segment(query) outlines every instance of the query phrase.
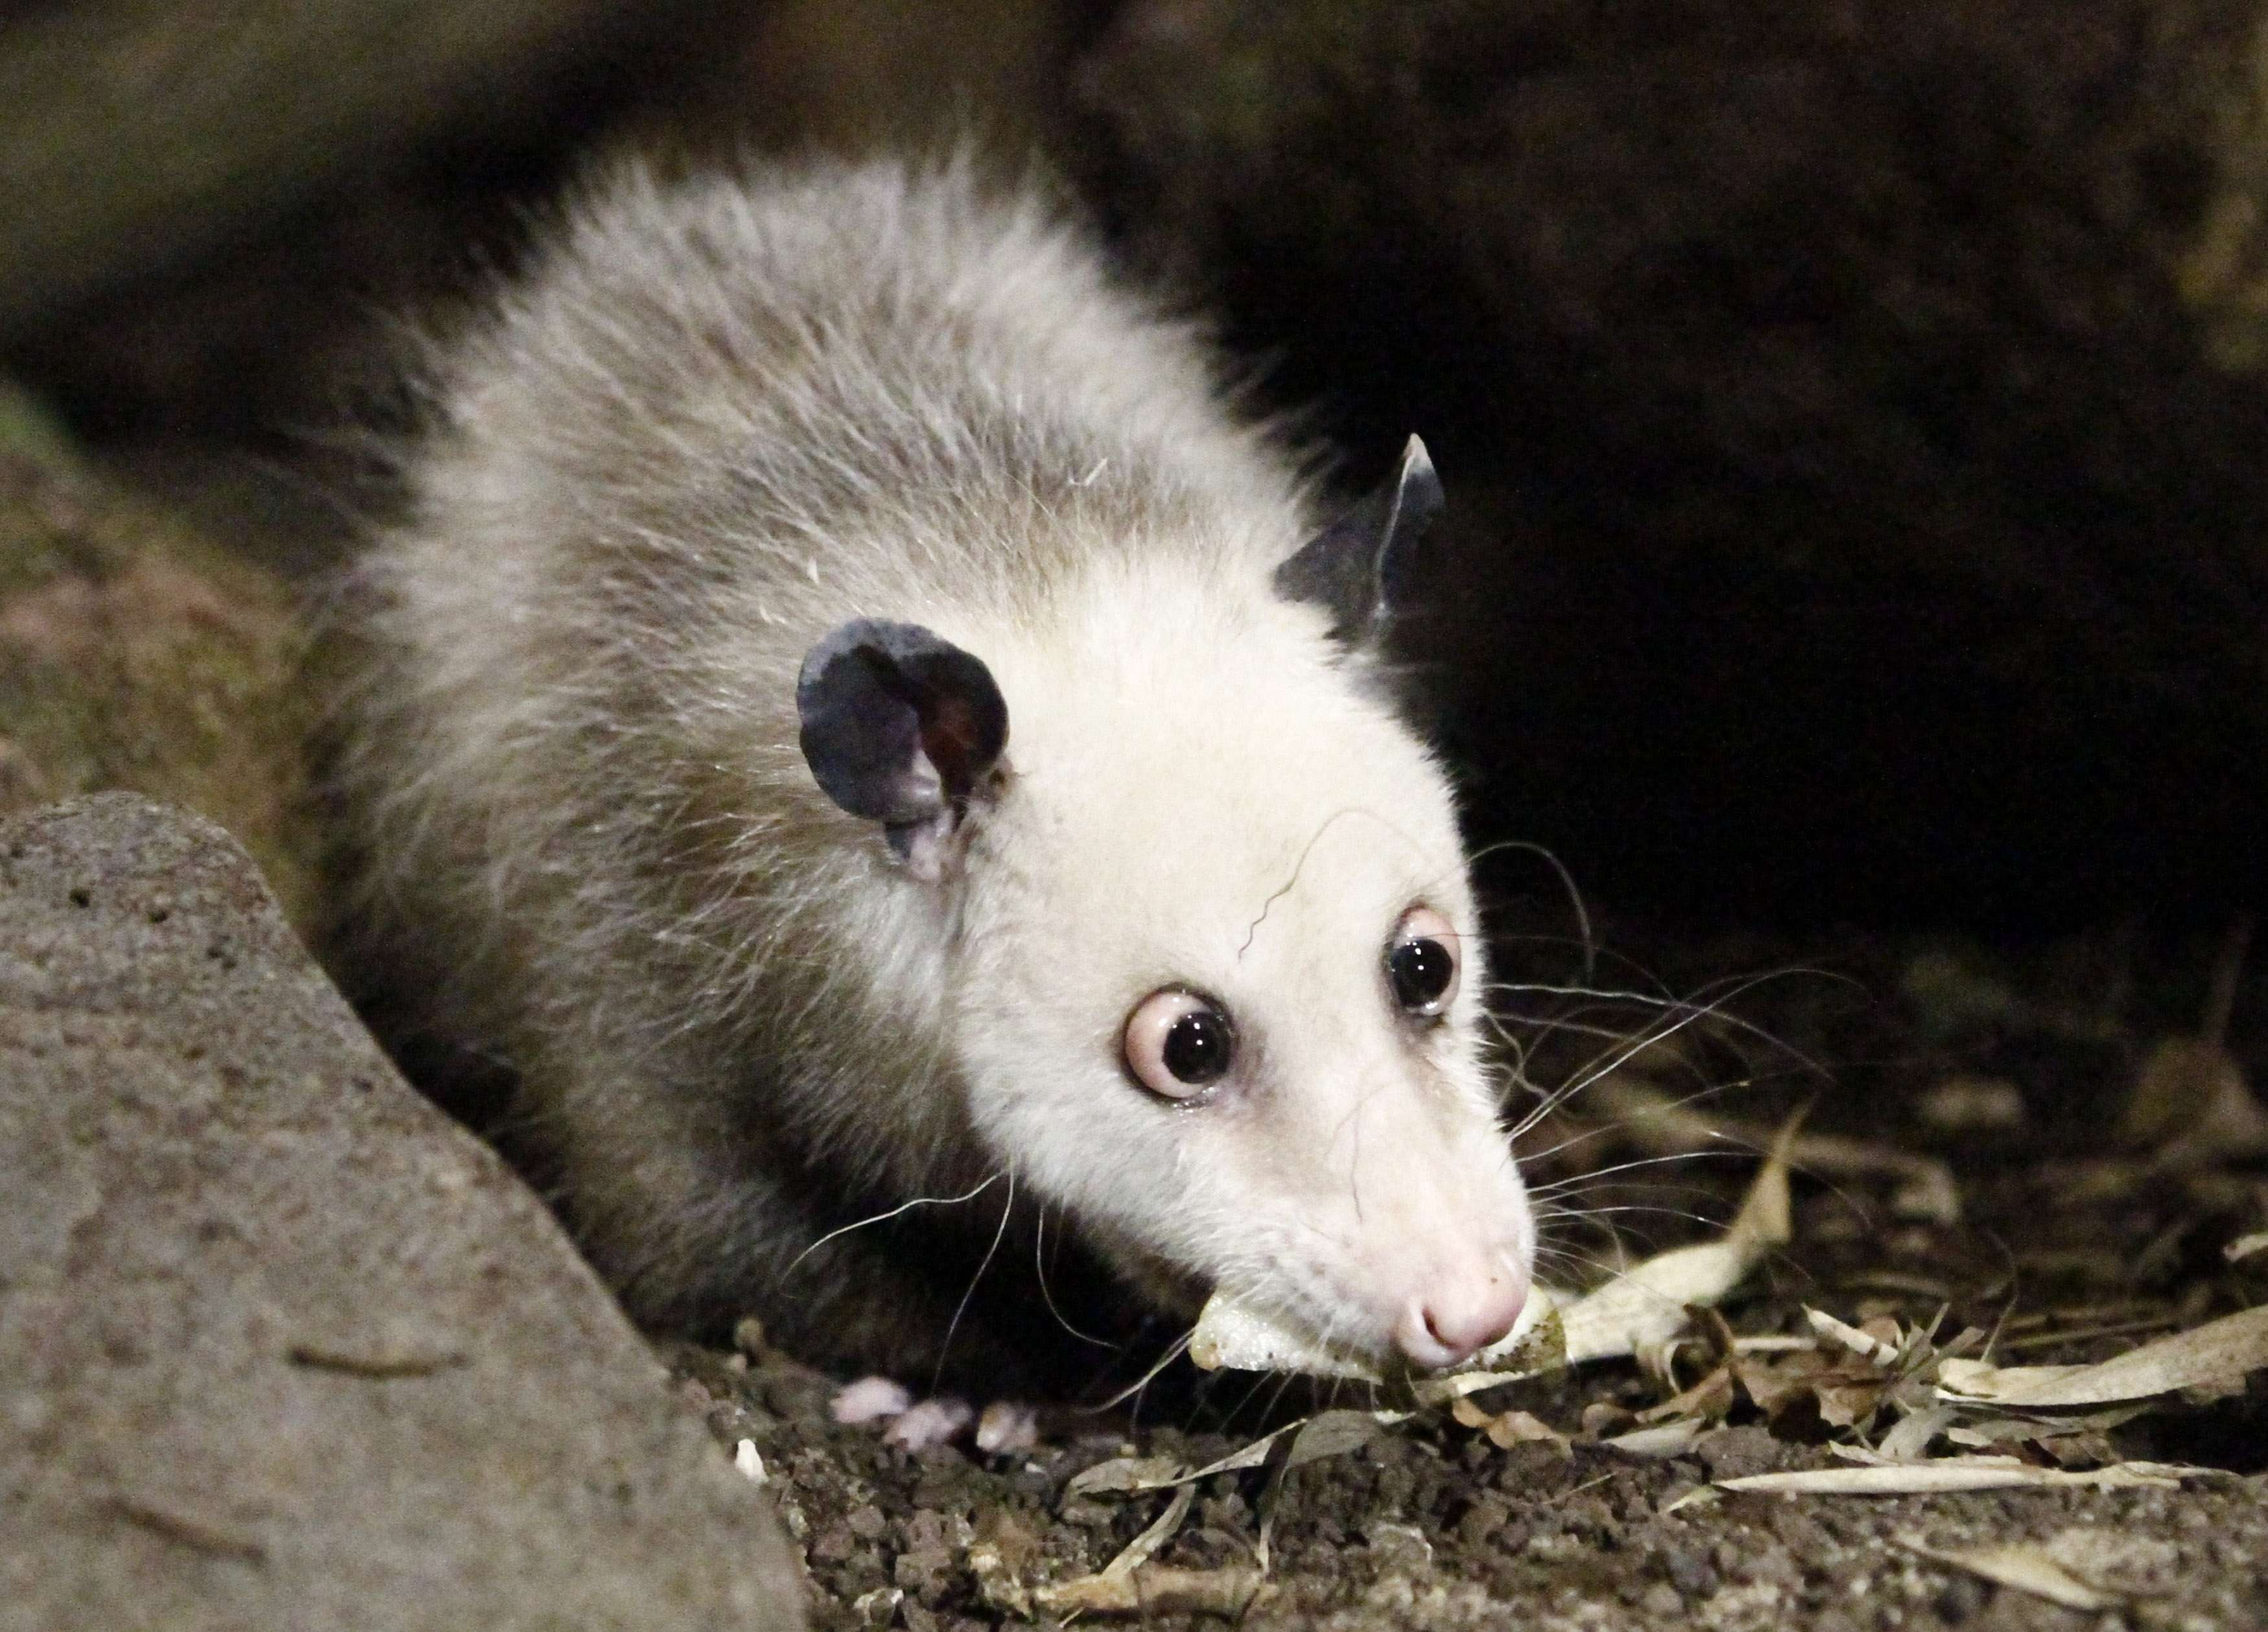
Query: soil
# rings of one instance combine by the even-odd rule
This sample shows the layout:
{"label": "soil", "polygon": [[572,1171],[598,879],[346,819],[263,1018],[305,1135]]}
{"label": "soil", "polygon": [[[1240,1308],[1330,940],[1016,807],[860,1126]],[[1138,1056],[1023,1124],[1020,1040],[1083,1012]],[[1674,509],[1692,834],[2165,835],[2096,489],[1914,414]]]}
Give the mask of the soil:
{"label": "soil", "polygon": [[[1573,1441],[1498,1445],[1438,1414],[1383,1428],[1350,1453],[1209,1477],[1145,1578],[1151,1591],[1212,1592],[1216,1614],[1154,1606],[1139,1624],[1190,1628],[2066,1628],[2100,1623],[2206,1629],[2268,1626],[2268,1387],[2203,1403],[2176,1400],[2104,1435],[2091,1459],[2150,1458],[2208,1469],[2177,1490],[2065,1488],[1892,1497],[1712,1492],[1712,1479],[1837,1464],[1830,1442],[1854,1437],[1797,1408],[1766,1418],[1745,1399],[1677,1455],[1643,1458],[1598,1443],[1668,1392],[1632,1362],[1608,1362],[1493,1391],[1489,1410],[1527,1410]],[[1805,1332],[1804,1309],[1996,1333],[1994,1356],[2010,1363],[2093,1360],[2260,1300],[2268,1253],[2230,1264],[2221,1248],[2263,1224],[2268,1178],[2232,1144],[2178,1168],[2119,1141],[2154,1043],[2198,1030],[2216,955],[2211,948],[2149,949],[2131,936],[2006,959],[1938,943],[1790,961],[1721,944],[1665,956],[1660,967],[1778,971],[1710,990],[1685,1004],[1506,990],[1505,1008],[1534,1083],[1574,1083],[1614,1041],[1690,1022],[1604,1086],[1580,1089],[1521,1141],[1535,1184],[1649,1157],[1628,1120],[1588,1111],[1586,1096],[1679,1091],[1743,1128],[1809,1105],[1810,1127],[1950,1163],[1960,1215],[1948,1222],[1893,1179],[1798,1178],[1796,1239],[1724,1313],[1739,1335]],[[1299,1414],[1276,1380],[1224,1376],[1172,1407],[1054,1416],[1032,1451],[988,1458],[964,1443],[909,1454],[828,1416],[833,1380],[750,1340],[751,1354],[672,1348],[681,1386],[727,1445],[751,1441],[811,1577],[814,1628],[955,1628],[1027,1623],[1018,1592],[1099,1571],[1168,1507],[1170,1492],[1087,1496],[1065,1491],[1074,1473],[1113,1457],[1170,1456],[1200,1466]],[[1546,1228],[1571,1254],[1603,1263],[1609,1224],[1630,1252],[1701,1237],[1730,1213],[1756,1163],[1736,1150],[1577,1181],[1580,1216]],[[2110,1611],[2071,1609],[1920,1554],[2031,1542],[2102,1593]],[[2229,1051],[2242,1060],[2251,1005],[2237,993]],[[1627,967],[1582,981],[1600,990],[1637,984]]]}

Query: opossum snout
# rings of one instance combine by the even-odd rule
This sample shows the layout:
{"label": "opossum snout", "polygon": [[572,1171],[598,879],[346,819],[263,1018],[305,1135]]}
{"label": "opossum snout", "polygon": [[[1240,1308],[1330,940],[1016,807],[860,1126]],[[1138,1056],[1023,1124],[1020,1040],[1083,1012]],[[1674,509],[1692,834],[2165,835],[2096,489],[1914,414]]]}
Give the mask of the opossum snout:
{"label": "opossum snout", "polygon": [[1408,1301],[1392,1331],[1395,1346],[1418,1369],[1431,1370],[1458,1364],[1509,1334],[1528,1299],[1528,1278],[1508,1254],[1499,1254],[1451,1270],[1440,1271]]}

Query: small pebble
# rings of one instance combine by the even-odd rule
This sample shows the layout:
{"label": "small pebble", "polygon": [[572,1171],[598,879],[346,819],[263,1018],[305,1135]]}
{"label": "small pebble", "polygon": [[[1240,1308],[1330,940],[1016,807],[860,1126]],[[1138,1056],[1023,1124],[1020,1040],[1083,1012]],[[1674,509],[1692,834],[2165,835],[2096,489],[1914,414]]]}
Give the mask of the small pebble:
{"label": "small pebble", "polygon": [[756,1446],[752,1440],[742,1438],[738,1443],[734,1456],[734,1465],[737,1470],[754,1483],[763,1484],[768,1477],[767,1471]]}
{"label": "small pebble", "polygon": [[1718,1584],[1717,1574],[1706,1558],[1696,1553],[1674,1547],[1662,1554],[1661,1561],[1670,1584],[1682,1595],[1688,1598],[1705,1596],[1714,1591]]}
{"label": "small pebble", "polygon": [[1975,1618],[1985,1607],[1987,1591],[1984,1584],[1974,1577],[1964,1574],[1950,1578],[1936,1595],[1933,1606],[1940,1618],[1950,1624],[1962,1624]]}
{"label": "small pebble", "polygon": [[1666,1582],[1655,1582],[1646,1588],[1639,1599],[1638,1607],[1659,1624],[1665,1626],[1674,1624],[1685,1612],[1685,1605],[1677,1590]]}

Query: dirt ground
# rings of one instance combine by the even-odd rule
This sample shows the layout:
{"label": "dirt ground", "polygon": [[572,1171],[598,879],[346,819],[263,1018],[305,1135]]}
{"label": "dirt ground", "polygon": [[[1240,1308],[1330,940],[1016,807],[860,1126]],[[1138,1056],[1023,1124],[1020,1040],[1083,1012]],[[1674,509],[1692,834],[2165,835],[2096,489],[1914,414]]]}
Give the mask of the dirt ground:
{"label": "dirt ground", "polygon": [[[2248,1051],[2241,944],[2153,947],[2127,936],[2007,960],[1941,943],[1789,961],[1760,946],[1713,946],[1668,962],[1677,969],[1764,971],[1765,978],[1707,985],[1614,967],[1543,971],[1543,986],[1688,992],[1683,1004],[1506,987],[1501,1007],[1535,1084],[1584,1084],[1521,1141],[1539,1188],[1574,1178],[1543,1274],[1567,1282],[1608,1261],[1609,1225],[1630,1253],[1709,1236],[1757,1166],[1738,1137],[1808,1104],[1810,1130],[1858,1145],[1798,1166],[1794,1237],[1722,1311],[1740,1338],[1807,1333],[1805,1311],[1988,1333],[2005,1363],[2093,1361],[2262,1301],[2268,1254],[2229,1260],[2228,1244],[2268,1224],[2268,1189],[2240,1062]],[[2093,1623],[2205,1629],[2268,1627],[2268,1391],[2262,1375],[2217,1399],[2181,1396],[2096,1434],[1999,1447],[2036,1463],[2083,1468],[2133,1458],[2198,1467],[2180,1488],[2051,1488],[1893,1496],[1722,1493],[1712,1481],[1838,1464],[1833,1444],[1879,1439],[1888,1418],[1840,1425],[1829,1392],[1776,1399],[1734,1389],[1673,1455],[1640,1456],[1605,1444],[1671,1388],[1626,1360],[1507,1385],[1482,1397],[1487,1414],[1521,1409],[1569,1437],[1508,1445],[1436,1412],[1379,1429],[1344,1454],[1206,1477],[1143,1575],[1146,1625],[1183,1628],[2067,1628]],[[1163,1455],[1203,1466],[1298,1414],[1275,1380],[1223,1375],[1182,1407],[1055,1419],[1035,1450],[986,1458],[965,1444],[908,1454],[826,1414],[834,1383],[760,1347],[755,1355],[674,1350],[681,1385],[728,1446],[751,1441],[811,1574],[816,1628],[969,1628],[1049,1619],[1031,1589],[1099,1571],[1168,1508],[1173,1493],[1072,1494],[1072,1475],[1114,1457]],[[2060,1566],[2095,1606],[2076,1609],[1928,1556],[2015,1544]],[[1660,1104],[1692,1097],[1690,1107],[1735,1134],[1725,1148],[1587,1180],[1576,1176],[1663,1154]],[[1930,1185],[1930,1157],[1954,1178],[1950,1197]],[[1670,1033],[1634,1056],[1623,1039]]]}

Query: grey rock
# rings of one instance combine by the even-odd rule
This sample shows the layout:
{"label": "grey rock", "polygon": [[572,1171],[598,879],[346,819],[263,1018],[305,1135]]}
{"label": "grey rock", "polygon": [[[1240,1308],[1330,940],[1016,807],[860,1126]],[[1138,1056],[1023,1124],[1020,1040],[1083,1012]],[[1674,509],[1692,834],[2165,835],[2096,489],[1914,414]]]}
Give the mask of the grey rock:
{"label": "grey rock", "polygon": [[408,1089],[296,942],[243,850],[203,819],[109,794],[0,823],[0,1628],[799,1628],[800,1578],[763,1501],[666,1389],[661,1368],[536,1199],[490,1152]]}

